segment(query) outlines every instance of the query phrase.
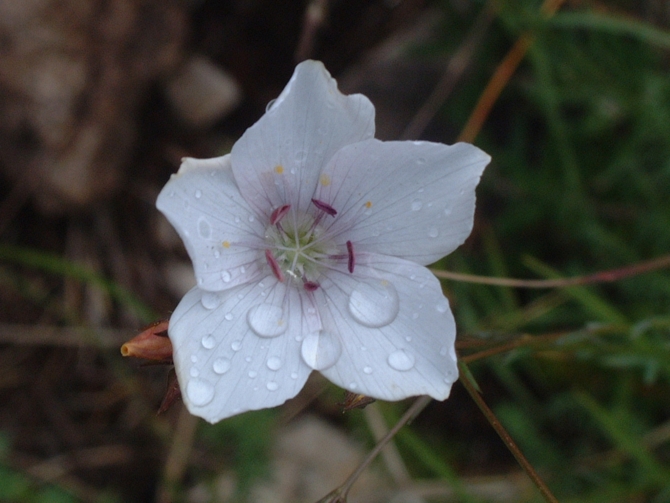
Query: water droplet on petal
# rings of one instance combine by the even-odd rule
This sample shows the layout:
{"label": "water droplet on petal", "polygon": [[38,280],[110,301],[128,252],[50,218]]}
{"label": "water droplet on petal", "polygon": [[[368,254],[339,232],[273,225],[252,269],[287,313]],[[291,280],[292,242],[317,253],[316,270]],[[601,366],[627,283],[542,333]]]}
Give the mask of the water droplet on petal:
{"label": "water droplet on petal", "polygon": [[234,219],[235,223],[239,223],[241,220],[239,216],[235,216]]}
{"label": "water droplet on petal", "polygon": [[214,257],[218,259],[219,257],[220,259],[220,254],[219,250],[215,249],[213,251]]}
{"label": "water droplet on petal", "polygon": [[363,368],[363,371],[364,373],[369,375],[370,374],[374,371],[373,370],[371,367],[367,366]]}
{"label": "water droplet on petal", "polygon": [[412,319],[414,320],[418,319],[419,316],[418,312],[414,312],[412,315]]}
{"label": "water droplet on petal", "polygon": [[226,358],[217,358],[213,363],[213,371],[219,375],[224,374],[231,368],[231,361]]}
{"label": "water droplet on petal", "polygon": [[315,370],[324,370],[334,365],[341,355],[342,349],[339,339],[334,335],[326,331],[320,331],[309,335],[302,341],[301,350],[302,357],[306,364]]}
{"label": "water droplet on petal", "polygon": [[457,356],[455,351],[455,347],[454,346],[450,346],[448,352],[453,361],[455,361],[457,360]]}
{"label": "water droplet on petal", "polygon": [[233,314],[231,312],[229,312],[224,315],[225,320],[230,321],[233,319]]}
{"label": "water droplet on petal", "polygon": [[448,308],[448,304],[446,300],[442,301],[441,301],[436,305],[436,309],[439,313],[443,313],[447,312]]}
{"label": "water droplet on petal", "polygon": [[448,206],[444,208],[444,215],[447,216],[451,215],[452,211],[452,208]]}
{"label": "water droplet on petal", "polygon": [[248,311],[247,320],[251,329],[258,335],[262,337],[275,337],[285,332],[288,325],[287,320],[283,319],[284,313],[280,307],[269,304],[260,304],[253,307]]}
{"label": "water droplet on petal", "polygon": [[276,357],[271,357],[267,360],[266,364],[269,369],[275,371],[280,369],[282,365],[282,362],[280,358]]}
{"label": "water droplet on petal", "polygon": [[203,292],[201,299],[202,306],[208,309],[214,309],[219,306],[220,302],[219,296],[217,293],[207,292]]}
{"label": "water droplet on petal", "polygon": [[253,379],[254,378],[257,376],[257,372],[255,371],[249,371],[248,373],[248,377]]}
{"label": "water droplet on petal", "polygon": [[273,108],[276,101],[276,99],[272,99],[274,100],[269,101],[266,106],[266,113],[271,111]]}
{"label": "water droplet on petal", "polygon": [[231,281],[232,277],[229,271],[225,270],[221,272],[221,277],[223,281],[223,282],[227,283]]}
{"label": "water droplet on petal", "polygon": [[446,356],[448,351],[447,347],[446,346],[442,346],[439,352],[440,355],[442,356]]}
{"label": "water droplet on petal", "polygon": [[202,217],[198,220],[198,232],[201,237],[205,239],[209,239],[211,235],[211,227],[208,221]]}
{"label": "water droplet on petal", "polygon": [[193,363],[197,363],[198,361],[198,359],[196,355],[192,355],[190,358],[191,362]]}
{"label": "water droplet on petal", "polygon": [[249,363],[253,360],[252,359],[250,356],[246,356],[248,357],[245,357],[245,361],[248,363]]}
{"label": "water droplet on petal", "polygon": [[199,379],[193,379],[188,382],[186,390],[186,395],[192,404],[196,406],[204,406],[211,402],[214,396],[214,387],[206,381]]}
{"label": "water droplet on petal", "polygon": [[437,228],[435,227],[431,227],[428,232],[428,236],[432,238],[436,238],[439,234],[439,232]]}
{"label": "water droplet on petal", "polygon": [[372,328],[377,328],[390,324],[396,317],[399,311],[399,299],[398,294],[393,284],[385,280],[373,280],[369,282],[360,282],[351,294],[349,301],[349,311],[355,320],[365,326]]}
{"label": "water droplet on petal", "polygon": [[242,341],[240,340],[236,340],[231,343],[231,349],[236,352],[240,350],[242,346]]}
{"label": "water droplet on petal", "polygon": [[197,368],[194,367],[190,369],[189,373],[191,377],[198,377],[200,372],[199,371]]}
{"label": "water droplet on petal", "polygon": [[271,381],[266,384],[266,388],[270,391],[276,391],[279,387],[278,383],[273,381]]}
{"label": "water droplet on petal", "polygon": [[211,334],[208,334],[203,337],[201,341],[202,346],[206,349],[212,349],[216,345],[216,341],[215,337]]}
{"label": "water droplet on petal", "polygon": [[358,384],[354,382],[351,382],[349,385],[349,389],[352,390],[356,389],[357,387],[358,389]]}
{"label": "water droplet on petal", "polygon": [[291,378],[293,379],[297,379],[298,377],[298,373],[296,372],[292,372],[290,375]]}
{"label": "water droplet on petal", "polygon": [[243,274],[246,272],[246,268],[243,266],[241,266],[240,269],[240,273]]}
{"label": "water droplet on petal", "polygon": [[426,163],[426,159],[424,158],[418,158],[416,161],[417,164],[421,165]]}
{"label": "water droplet on petal", "polygon": [[251,214],[248,218],[249,223],[250,222],[254,222],[255,221],[255,217],[252,215]]}
{"label": "water droplet on petal", "polygon": [[390,366],[394,369],[400,371],[408,371],[414,367],[415,359],[411,354],[404,350],[397,350],[389,355],[387,361]]}
{"label": "water droplet on petal", "polygon": [[195,191],[195,196],[197,199],[201,198],[202,194],[202,191],[198,189],[198,190]]}
{"label": "water droplet on petal", "polygon": [[411,210],[414,211],[420,211],[423,206],[423,205],[422,201],[417,199],[418,200],[414,200],[411,205]]}

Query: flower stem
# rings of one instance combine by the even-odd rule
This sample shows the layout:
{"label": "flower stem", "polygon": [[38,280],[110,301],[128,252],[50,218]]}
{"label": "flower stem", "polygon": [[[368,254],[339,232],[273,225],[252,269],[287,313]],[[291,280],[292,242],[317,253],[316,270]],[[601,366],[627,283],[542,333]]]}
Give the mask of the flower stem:
{"label": "flower stem", "polygon": [[487,405],[476,388],[476,384],[471,380],[470,373],[465,363],[460,360],[459,367],[461,376],[460,380],[468,392],[491,425],[498,434],[517,461],[536,486],[546,501],[550,503],[558,503],[558,501],[536,471],[525,457],[517,445],[493,412]]}
{"label": "flower stem", "polygon": [[670,267],[670,254],[660,257],[621,268],[602,271],[591,274],[566,278],[558,278],[541,280],[531,279],[501,278],[458,273],[446,271],[431,270],[439,278],[465,282],[517,288],[558,288],[615,281],[664,268]]}
{"label": "flower stem", "polygon": [[398,421],[376,445],[343,484],[318,501],[317,503],[343,503],[347,501],[348,492],[363,472],[402,427],[412,421],[431,401],[431,397],[427,396],[422,396],[416,400]]}

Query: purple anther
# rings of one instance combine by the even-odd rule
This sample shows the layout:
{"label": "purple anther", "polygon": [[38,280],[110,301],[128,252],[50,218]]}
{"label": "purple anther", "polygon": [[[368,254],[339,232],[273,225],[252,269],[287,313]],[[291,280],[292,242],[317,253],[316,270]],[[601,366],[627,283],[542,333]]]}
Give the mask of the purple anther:
{"label": "purple anther", "polygon": [[318,283],[310,281],[304,281],[303,285],[306,291],[311,292],[312,292],[318,289],[320,285]]}
{"label": "purple anther", "polygon": [[288,212],[290,208],[290,205],[285,205],[273,210],[273,211],[270,218],[270,224],[273,225],[277,224]]}
{"label": "purple anther", "polygon": [[275,276],[280,282],[284,282],[284,276],[279,264],[274,256],[270,250],[266,250],[265,253],[266,259],[272,271]]}
{"label": "purple anther", "polygon": [[336,216],[337,212],[333,207],[326,203],[322,201],[312,198],[311,200],[314,205],[320,210],[326,213],[331,216]]}
{"label": "purple anther", "polygon": [[353,245],[351,241],[347,241],[346,243],[348,255],[348,270],[351,274],[352,273],[354,272],[355,262],[355,258]]}

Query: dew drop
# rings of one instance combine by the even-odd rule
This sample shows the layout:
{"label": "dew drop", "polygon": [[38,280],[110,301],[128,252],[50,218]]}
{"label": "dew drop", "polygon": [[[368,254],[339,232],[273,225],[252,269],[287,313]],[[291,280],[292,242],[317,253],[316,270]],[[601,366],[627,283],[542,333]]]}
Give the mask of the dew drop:
{"label": "dew drop", "polygon": [[224,315],[225,320],[230,321],[233,319],[233,314],[231,312],[229,312]]}
{"label": "dew drop", "polygon": [[351,382],[349,385],[349,389],[353,390],[358,388],[358,384],[354,382]]}
{"label": "dew drop", "polygon": [[195,191],[195,197],[198,199],[200,199],[202,195],[202,191],[198,189],[198,190]]}
{"label": "dew drop", "polygon": [[266,364],[269,369],[275,371],[280,369],[282,365],[282,362],[280,358],[276,357],[271,357],[267,360]]}
{"label": "dew drop", "polygon": [[219,306],[220,302],[219,294],[211,292],[203,292],[201,299],[202,306],[209,310],[214,309]]}
{"label": "dew drop", "polygon": [[457,356],[455,351],[455,347],[454,346],[450,346],[448,351],[450,358],[454,361],[456,361],[457,360]]}
{"label": "dew drop", "polygon": [[400,371],[408,371],[414,367],[415,360],[413,356],[409,353],[404,350],[397,350],[389,355],[387,361],[389,365],[394,369]]}
{"label": "dew drop", "polygon": [[315,370],[324,370],[334,365],[341,355],[342,349],[339,339],[334,335],[329,332],[323,331],[313,333],[309,335],[302,341],[301,350],[302,357],[306,364]]}
{"label": "dew drop", "polygon": [[190,358],[191,362],[193,363],[197,363],[198,361],[198,357],[196,355],[192,355]]}
{"label": "dew drop", "polygon": [[243,274],[246,272],[246,268],[243,266],[241,266],[240,269],[240,273]]}
{"label": "dew drop", "polygon": [[412,337],[410,336],[406,336],[405,339],[407,342],[411,342],[412,341]]}
{"label": "dew drop", "polygon": [[364,373],[369,375],[370,374],[374,371],[373,370],[371,367],[367,366],[363,368],[363,371]]}
{"label": "dew drop", "polygon": [[198,232],[201,237],[205,239],[209,239],[211,235],[211,227],[209,223],[203,218],[205,217],[201,217],[198,221]]}
{"label": "dew drop", "polygon": [[431,227],[428,232],[428,236],[432,238],[436,238],[438,236],[439,232],[437,228],[435,227]]}
{"label": "dew drop", "polygon": [[194,406],[204,406],[211,402],[214,396],[214,387],[206,381],[199,379],[193,379],[189,381],[186,390],[186,396]]}
{"label": "dew drop", "polygon": [[399,311],[399,299],[398,294],[393,284],[385,280],[373,280],[369,282],[360,282],[351,294],[349,301],[349,312],[357,322],[367,327],[376,328],[388,325],[395,319]]}
{"label": "dew drop", "polygon": [[199,375],[199,370],[196,368],[194,367],[190,369],[189,373],[191,377],[198,377]]}
{"label": "dew drop", "polygon": [[235,223],[240,223],[241,220],[239,216],[235,216],[234,219]]}
{"label": "dew drop", "polygon": [[266,384],[266,388],[270,391],[276,391],[279,387],[278,383],[274,381],[271,381]]}
{"label": "dew drop", "polygon": [[419,315],[419,313],[418,312],[414,312],[412,315],[412,319],[414,320],[418,319]]}
{"label": "dew drop", "polygon": [[443,313],[447,312],[448,308],[448,304],[446,300],[445,301],[441,301],[436,305],[436,309],[439,313]]}
{"label": "dew drop", "polygon": [[215,249],[213,251],[214,257],[218,259],[219,257],[220,259],[220,254],[219,250]]}
{"label": "dew drop", "polygon": [[231,367],[231,361],[226,358],[217,358],[213,363],[213,371],[217,374],[221,375],[226,373]]}
{"label": "dew drop", "polygon": [[229,271],[225,270],[221,272],[221,277],[223,281],[223,282],[227,283],[231,281],[232,277]]}
{"label": "dew drop", "polygon": [[254,222],[255,221],[255,217],[252,215],[251,214],[248,218],[249,223],[250,222]]}
{"label": "dew drop", "polygon": [[257,372],[255,371],[249,371],[248,373],[248,377],[253,379],[254,378],[257,376]]}
{"label": "dew drop", "polygon": [[274,100],[269,101],[266,106],[266,112],[270,112],[273,108],[276,101],[276,99],[272,99]]}
{"label": "dew drop", "polygon": [[249,363],[253,360],[252,359],[250,356],[246,356],[248,357],[245,357],[245,361],[248,363]]}
{"label": "dew drop", "polygon": [[423,205],[422,201],[417,199],[418,200],[414,200],[411,204],[411,210],[414,211],[420,211],[423,206]]}
{"label": "dew drop", "polygon": [[298,373],[296,372],[291,372],[290,377],[293,379],[297,379],[298,377]]}
{"label": "dew drop", "polygon": [[240,351],[240,350],[242,346],[242,341],[240,340],[236,340],[231,343],[231,349],[234,351]]}
{"label": "dew drop", "polygon": [[214,348],[216,344],[216,340],[215,338],[212,334],[208,334],[203,337],[201,341],[202,346],[206,349],[210,349]]}
{"label": "dew drop", "polygon": [[446,216],[450,216],[452,213],[452,208],[448,206],[444,208],[444,215]]}
{"label": "dew drop", "polygon": [[416,161],[416,162],[418,165],[422,165],[426,163],[426,159],[424,158],[418,158]]}
{"label": "dew drop", "polygon": [[262,337],[275,337],[285,332],[288,325],[287,321],[283,318],[284,312],[280,307],[269,304],[260,304],[251,308],[247,314],[247,321],[251,329],[258,335]]}

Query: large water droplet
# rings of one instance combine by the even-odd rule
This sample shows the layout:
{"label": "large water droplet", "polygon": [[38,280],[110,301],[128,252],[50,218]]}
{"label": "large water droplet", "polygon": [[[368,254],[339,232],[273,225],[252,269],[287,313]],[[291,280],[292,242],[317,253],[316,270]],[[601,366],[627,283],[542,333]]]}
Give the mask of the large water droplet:
{"label": "large water droplet", "polygon": [[372,280],[372,281],[359,283],[351,294],[349,302],[349,310],[354,319],[366,327],[376,328],[390,324],[395,319],[399,311],[399,301],[398,294],[393,284],[385,280]]}
{"label": "large water droplet", "polygon": [[205,239],[209,239],[211,235],[211,227],[208,221],[202,217],[198,220],[198,232],[201,237]]}
{"label": "large water droplet", "polygon": [[213,363],[213,371],[219,375],[224,374],[231,368],[231,361],[226,358],[217,358]]}
{"label": "large water droplet", "polygon": [[206,349],[212,349],[216,345],[216,341],[215,337],[211,334],[208,334],[203,337],[201,341],[202,346]]}
{"label": "large water droplet", "polygon": [[414,211],[420,211],[423,206],[423,205],[422,201],[417,199],[418,200],[414,200],[411,205],[411,210]]}
{"label": "large water droplet", "polygon": [[230,272],[226,270],[225,270],[221,272],[221,277],[223,281],[223,282],[227,283],[231,281],[232,277]]}
{"label": "large water droplet", "polygon": [[389,355],[387,361],[390,366],[394,369],[400,371],[408,371],[414,367],[415,359],[413,355],[404,350],[397,350]]}
{"label": "large water droplet", "polygon": [[325,331],[320,331],[309,335],[302,341],[301,350],[302,357],[306,364],[315,370],[324,370],[335,364],[341,355],[342,349],[341,345],[337,337],[329,332]]}
{"label": "large water droplet", "polygon": [[208,309],[214,309],[220,305],[220,299],[218,293],[207,292],[203,292],[201,299],[202,306]]}
{"label": "large water droplet", "polygon": [[275,371],[280,369],[282,365],[282,362],[280,358],[276,357],[271,357],[267,360],[266,364],[269,369]]}
{"label": "large water droplet", "polygon": [[247,320],[251,329],[258,335],[262,337],[275,337],[285,332],[288,325],[287,320],[283,319],[284,313],[280,307],[269,304],[260,304],[253,307],[248,311]]}
{"label": "large water droplet", "polygon": [[187,385],[186,392],[187,397],[194,406],[204,406],[211,402],[214,396],[214,387],[206,381],[199,379],[191,379]]}
{"label": "large water droplet", "polygon": [[266,384],[266,388],[270,391],[275,391],[279,388],[279,384],[277,382],[271,381]]}
{"label": "large water droplet", "polygon": [[437,228],[435,227],[431,227],[428,232],[428,236],[432,238],[436,238],[439,234],[439,232]]}

